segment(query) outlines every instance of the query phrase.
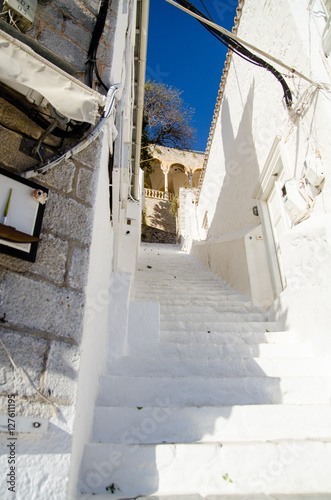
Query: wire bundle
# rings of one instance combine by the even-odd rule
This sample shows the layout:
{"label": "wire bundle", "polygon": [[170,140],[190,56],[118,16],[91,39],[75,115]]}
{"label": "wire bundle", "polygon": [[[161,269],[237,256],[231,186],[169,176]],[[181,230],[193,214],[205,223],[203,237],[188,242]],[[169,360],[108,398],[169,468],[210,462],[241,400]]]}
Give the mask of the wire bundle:
{"label": "wire bundle", "polygon": [[102,0],[100,6],[95,26],[92,35],[87,57],[85,73],[85,84],[92,88],[93,78],[93,71],[95,71],[95,74],[100,84],[107,92],[108,88],[102,80],[98,71],[96,60],[98,46],[103,32],[107,15],[108,10],[109,0]]}
{"label": "wire bundle", "polygon": [[[283,89],[285,102],[287,107],[291,107],[292,103],[292,94],[282,74],[270,64],[258,56],[254,54],[240,43],[223,33],[221,33],[212,27],[202,21],[198,20],[207,30],[229,49],[245,60],[259,67],[266,69],[274,75],[281,84]],[[178,3],[192,12],[212,22],[213,20],[210,15],[207,17],[187,0],[177,0]]]}

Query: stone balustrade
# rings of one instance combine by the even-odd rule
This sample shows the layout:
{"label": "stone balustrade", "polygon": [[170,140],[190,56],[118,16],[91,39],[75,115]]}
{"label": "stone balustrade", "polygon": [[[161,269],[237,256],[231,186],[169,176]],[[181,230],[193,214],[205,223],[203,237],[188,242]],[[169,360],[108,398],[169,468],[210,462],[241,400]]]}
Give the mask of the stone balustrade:
{"label": "stone balustrade", "polygon": [[145,195],[146,197],[159,199],[171,201],[174,199],[175,195],[174,193],[165,192],[152,189],[148,188],[145,188]]}

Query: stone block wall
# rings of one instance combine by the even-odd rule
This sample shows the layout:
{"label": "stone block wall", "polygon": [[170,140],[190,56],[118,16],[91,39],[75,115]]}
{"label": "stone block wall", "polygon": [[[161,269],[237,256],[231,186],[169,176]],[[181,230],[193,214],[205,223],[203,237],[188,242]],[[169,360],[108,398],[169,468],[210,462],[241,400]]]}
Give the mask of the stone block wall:
{"label": "stone block wall", "polygon": [[[72,448],[72,437],[76,413],[78,380],[82,361],[82,342],[85,325],[86,294],[92,250],[92,237],[95,225],[97,198],[96,194],[102,183],[106,193],[103,203],[102,223],[110,232],[110,217],[107,197],[109,184],[107,166],[109,151],[108,141],[101,135],[87,149],[32,180],[49,189],[49,196],[45,209],[36,261],[32,263],[0,253],[0,415],[8,416],[8,394],[15,394],[15,418],[33,417],[51,419],[48,431],[44,436],[18,435],[16,452],[18,461],[17,498],[65,498]],[[83,81],[87,51],[99,6],[99,1],[55,0],[46,6],[38,5],[36,18],[32,28],[24,36],[36,41],[54,53],[59,59],[71,64],[75,78]],[[1,146],[0,165],[3,169],[19,174],[28,168],[37,165],[38,161],[20,151],[22,138],[38,139],[43,131],[40,127],[4,99],[0,99],[0,142]],[[114,56],[112,43],[115,33],[119,3],[113,0],[109,9],[104,34],[99,45],[98,56],[99,73],[109,73]],[[59,139],[50,135],[45,141],[49,148],[50,158],[72,147],[80,139]],[[7,461],[6,434],[0,434],[0,468],[7,471]],[[0,478],[0,489],[6,496],[7,488],[5,471]]]}
{"label": "stone block wall", "polygon": [[[72,160],[63,163],[47,173],[36,178],[37,183],[49,188],[49,198],[47,202],[42,226],[41,241],[38,246],[36,262],[32,263],[0,253],[0,274],[1,278],[0,305],[0,317],[4,316],[4,320],[0,325],[0,337],[17,365],[28,373],[36,388],[53,402],[60,405],[73,405],[75,396],[74,383],[77,377],[84,308],[84,288],[86,284],[91,240],[91,231],[93,220],[94,184],[98,174],[98,160],[100,145],[98,141],[90,147],[94,153],[94,159],[91,163],[91,149],[88,153],[82,152]],[[52,408],[26,383],[22,383],[16,388],[14,382],[15,372],[3,347],[0,348],[1,372],[1,413],[6,411],[6,392],[16,392],[21,409],[18,413],[45,416],[52,415]]]}
{"label": "stone block wall", "polygon": [[145,197],[145,216],[147,225],[153,227],[160,229],[164,231],[172,233],[176,233],[176,222],[174,217],[171,212],[171,202],[164,200],[149,198]]}
{"label": "stone block wall", "polygon": [[[47,5],[38,4],[36,15],[33,25],[24,35],[29,39],[33,39],[67,63],[71,65],[74,76],[84,82],[85,64],[92,34],[95,24],[100,2],[93,0],[71,0],[67,1],[61,0],[55,0]],[[97,62],[100,75],[105,78],[109,71],[114,41],[118,3],[118,0],[112,0],[109,9],[105,27],[97,52]],[[0,1],[0,9],[2,9],[2,1]],[[95,83],[97,90],[99,85]]]}
{"label": "stone block wall", "polygon": [[163,200],[145,197],[145,220],[146,226],[143,222],[142,231],[142,240],[146,242],[165,243],[176,243],[176,220],[171,211],[171,201]]}

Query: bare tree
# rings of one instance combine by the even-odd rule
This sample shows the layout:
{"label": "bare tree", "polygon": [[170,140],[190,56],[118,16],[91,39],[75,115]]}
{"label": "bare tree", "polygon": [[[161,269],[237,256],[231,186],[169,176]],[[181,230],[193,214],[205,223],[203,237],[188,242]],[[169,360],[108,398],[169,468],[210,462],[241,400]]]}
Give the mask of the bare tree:
{"label": "bare tree", "polygon": [[171,147],[184,150],[191,149],[196,140],[195,135],[196,131],[190,124],[194,113],[194,109],[187,106],[181,97],[182,91],[174,87],[161,83],[149,80],[145,85],[144,110],[144,127],[145,140],[147,143]]}

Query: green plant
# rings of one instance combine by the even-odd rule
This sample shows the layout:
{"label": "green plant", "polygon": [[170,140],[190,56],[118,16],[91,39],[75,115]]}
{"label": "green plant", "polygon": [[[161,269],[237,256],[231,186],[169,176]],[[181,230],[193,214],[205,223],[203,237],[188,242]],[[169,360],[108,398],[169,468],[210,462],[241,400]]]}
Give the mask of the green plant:
{"label": "green plant", "polygon": [[119,491],[119,488],[113,483],[105,488],[107,490],[105,491],[110,491],[112,495],[113,494],[115,493],[115,491]]}
{"label": "green plant", "polygon": [[230,482],[228,483],[233,483],[233,482],[229,477],[227,472],[226,474],[222,476],[224,480]]}
{"label": "green plant", "polygon": [[142,212],[142,225],[143,229],[145,229],[149,226],[147,226],[146,215],[146,210],[145,208]]}
{"label": "green plant", "polygon": [[176,193],[171,203],[170,209],[170,213],[174,216],[172,217],[176,217],[176,216],[178,209],[178,203],[179,193]]}

